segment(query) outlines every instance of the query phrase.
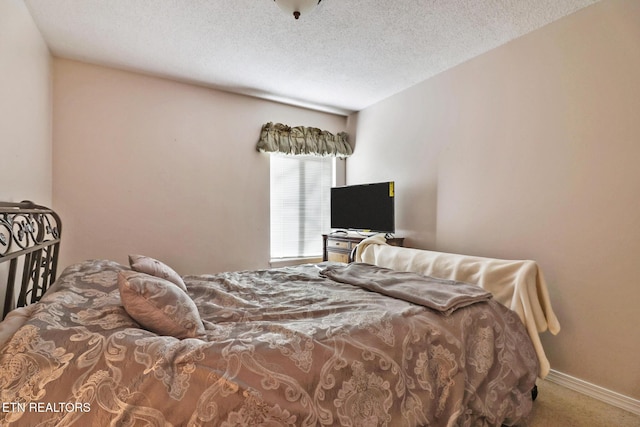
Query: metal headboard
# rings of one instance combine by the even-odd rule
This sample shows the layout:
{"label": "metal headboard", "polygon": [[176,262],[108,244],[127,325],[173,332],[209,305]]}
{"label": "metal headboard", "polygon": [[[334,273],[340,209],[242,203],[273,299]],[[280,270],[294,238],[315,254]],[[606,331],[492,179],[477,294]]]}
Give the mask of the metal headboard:
{"label": "metal headboard", "polygon": [[[46,207],[37,205],[29,201],[24,201],[19,203],[5,202],[0,202],[0,264],[8,263],[5,300],[2,318],[13,309],[37,302],[55,279],[59,253],[61,230],[61,221],[58,215],[52,210]],[[16,283],[20,281],[17,302],[15,301]],[[20,264],[22,268],[22,275],[17,271]]]}

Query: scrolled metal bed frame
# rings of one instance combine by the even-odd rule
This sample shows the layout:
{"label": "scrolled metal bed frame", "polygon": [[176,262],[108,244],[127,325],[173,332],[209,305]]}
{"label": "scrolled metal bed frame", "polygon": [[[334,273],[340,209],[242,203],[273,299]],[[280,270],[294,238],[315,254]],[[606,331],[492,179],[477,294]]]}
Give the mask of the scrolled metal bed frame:
{"label": "scrolled metal bed frame", "polygon": [[[62,226],[60,218],[52,209],[35,204],[29,200],[17,203],[9,202],[0,202],[0,264],[8,263],[8,268],[5,292],[4,306],[1,320],[9,311],[38,301],[55,280],[59,254],[61,231]],[[20,264],[22,268],[22,275],[17,271]],[[17,289],[19,296],[15,302],[15,295]],[[16,289],[16,284],[20,280],[20,287]]]}

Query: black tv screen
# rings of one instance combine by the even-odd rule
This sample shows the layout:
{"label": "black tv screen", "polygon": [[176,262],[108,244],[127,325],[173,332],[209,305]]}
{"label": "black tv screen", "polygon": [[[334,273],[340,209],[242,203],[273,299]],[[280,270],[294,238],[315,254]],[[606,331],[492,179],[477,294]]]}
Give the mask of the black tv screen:
{"label": "black tv screen", "polygon": [[394,206],[395,190],[394,181],[387,182],[336,187],[331,188],[331,229],[337,229],[391,233],[395,233],[395,223]]}

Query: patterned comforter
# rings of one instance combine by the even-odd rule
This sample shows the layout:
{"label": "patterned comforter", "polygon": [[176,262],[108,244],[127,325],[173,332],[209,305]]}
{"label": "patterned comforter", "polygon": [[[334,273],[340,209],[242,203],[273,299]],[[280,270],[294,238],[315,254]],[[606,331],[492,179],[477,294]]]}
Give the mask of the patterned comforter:
{"label": "patterned comforter", "polygon": [[313,426],[334,425],[357,426],[471,426],[515,424],[529,413],[538,364],[531,342],[518,316],[492,299],[461,308],[449,315],[319,276],[320,266],[311,265],[289,268],[184,277],[190,297],[195,301],[207,332],[204,339],[159,336],[140,327],[123,309],[117,284],[117,272],[128,268],[110,261],[89,261],[68,267],[25,322],[0,349],[0,425],[31,426],[75,425],[82,426]]}

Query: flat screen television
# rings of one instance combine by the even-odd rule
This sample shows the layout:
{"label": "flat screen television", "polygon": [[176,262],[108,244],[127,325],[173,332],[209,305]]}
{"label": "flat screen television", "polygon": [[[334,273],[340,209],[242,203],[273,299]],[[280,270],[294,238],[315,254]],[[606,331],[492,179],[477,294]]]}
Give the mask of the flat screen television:
{"label": "flat screen television", "polygon": [[395,233],[395,219],[394,208],[395,188],[394,181],[386,182],[336,187],[331,188],[330,198],[331,202],[331,229],[350,230],[369,232]]}

